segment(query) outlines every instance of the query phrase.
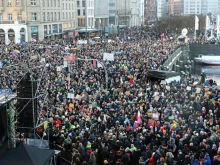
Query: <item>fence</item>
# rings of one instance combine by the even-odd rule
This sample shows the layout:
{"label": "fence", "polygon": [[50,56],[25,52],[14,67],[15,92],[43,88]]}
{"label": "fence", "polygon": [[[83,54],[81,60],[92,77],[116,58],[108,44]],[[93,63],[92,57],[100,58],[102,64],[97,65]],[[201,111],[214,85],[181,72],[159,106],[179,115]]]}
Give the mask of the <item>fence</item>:
{"label": "fence", "polygon": [[62,159],[69,164],[71,164],[72,158],[72,152],[71,152],[68,150],[67,150],[61,146],[55,144],[51,144],[50,142],[50,148],[53,149],[61,151],[61,159]]}

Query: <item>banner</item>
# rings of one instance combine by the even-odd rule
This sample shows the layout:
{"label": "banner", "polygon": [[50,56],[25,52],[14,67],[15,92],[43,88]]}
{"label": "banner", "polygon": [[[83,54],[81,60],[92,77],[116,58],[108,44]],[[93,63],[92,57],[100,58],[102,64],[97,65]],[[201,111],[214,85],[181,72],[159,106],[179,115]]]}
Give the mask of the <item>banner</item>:
{"label": "banner", "polygon": [[199,20],[198,16],[195,16],[195,30],[199,30]]}
{"label": "banner", "polygon": [[217,38],[219,38],[220,34],[219,35],[220,31],[220,15],[217,15],[216,26],[217,34]]}
{"label": "banner", "polygon": [[87,40],[78,40],[78,44],[80,45],[85,44],[87,44]]}
{"label": "banner", "polygon": [[108,53],[103,53],[103,60],[106,61],[114,61],[114,54]]}
{"label": "banner", "polygon": [[206,16],[206,30],[209,30],[210,28],[210,18],[207,14]]}

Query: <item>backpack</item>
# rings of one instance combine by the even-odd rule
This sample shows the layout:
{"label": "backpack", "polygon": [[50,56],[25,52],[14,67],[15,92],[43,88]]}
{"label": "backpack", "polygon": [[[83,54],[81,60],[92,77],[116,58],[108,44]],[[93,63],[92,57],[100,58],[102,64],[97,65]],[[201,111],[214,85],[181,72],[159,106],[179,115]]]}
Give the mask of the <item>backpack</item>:
{"label": "backpack", "polygon": [[167,165],[173,165],[173,161],[174,162],[172,157],[169,156],[167,159]]}
{"label": "backpack", "polygon": [[161,158],[161,155],[156,152],[153,157],[153,158],[157,160]]}

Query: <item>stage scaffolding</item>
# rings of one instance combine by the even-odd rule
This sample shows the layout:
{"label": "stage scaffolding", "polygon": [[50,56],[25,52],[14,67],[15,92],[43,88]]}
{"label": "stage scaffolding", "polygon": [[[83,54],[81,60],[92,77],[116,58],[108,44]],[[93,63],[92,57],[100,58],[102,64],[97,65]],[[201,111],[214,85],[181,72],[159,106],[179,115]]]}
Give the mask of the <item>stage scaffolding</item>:
{"label": "stage scaffolding", "polygon": [[[14,105],[15,105],[14,102],[18,99],[22,100],[23,99],[29,100],[28,102],[32,101],[34,104],[34,99],[37,99],[38,102],[38,98],[44,98],[43,101],[43,105],[45,105],[45,103],[47,96],[47,91],[44,91],[40,90],[41,86],[42,79],[46,69],[46,64],[44,65],[35,66],[34,64],[28,63],[30,64],[14,65],[8,66],[1,69],[5,69],[5,73],[9,72],[7,71],[13,72],[17,75],[17,72],[23,72],[24,74],[16,85],[15,89],[17,93],[17,87],[22,80],[27,75],[25,74],[30,73],[30,78],[32,86],[32,97],[30,98],[19,98],[16,96],[14,101],[11,101],[9,103],[7,111],[8,119],[8,129],[9,143],[9,147],[14,148],[16,147],[16,140],[21,140],[16,132],[16,129],[19,128],[17,125],[18,118],[23,109],[27,106],[27,104],[24,106],[22,110],[18,113]],[[33,119],[37,119],[37,120],[33,122],[33,127],[29,128],[24,128],[29,130],[29,132],[22,132],[25,133],[29,133],[33,132],[34,134],[34,142],[35,140],[37,135],[36,133],[36,129],[43,125],[44,121],[41,121],[40,118],[41,109],[37,109],[36,110],[34,106],[32,107],[33,113]],[[35,69],[42,69],[40,79],[36,79],[34,78],[35,74],[33,71]],[[34,94],[33,83],[35,80],[37,83],[36,91]],[[48,130],[46,129],[48,128],[44,129],[44,133]],[[43,138],[45,137],[41,138],[43,144]],[[48,136],[48,141],[49,139],[49,134]],[[48,120],[48,117],[47,119],[44,120]]]}

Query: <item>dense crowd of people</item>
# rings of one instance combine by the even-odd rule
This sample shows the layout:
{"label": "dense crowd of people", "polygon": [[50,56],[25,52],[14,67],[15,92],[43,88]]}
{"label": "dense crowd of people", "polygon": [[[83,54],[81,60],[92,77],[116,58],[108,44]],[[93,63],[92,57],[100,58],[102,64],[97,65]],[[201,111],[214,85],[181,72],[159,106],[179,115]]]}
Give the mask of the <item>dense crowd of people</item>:
{"label": "dense crowd of people", "polygon": [[[48,133],[50,142],[63,147],[67,151],[72,153],[71,165],[80,165],[84,164],[99,165],[186,165],[216,165],[220,164],[219,133],[220,101],[216,83],[207,83],[203,82],[198,86],[194,85],[194,78],[183,77],[178,81],[167,84],[159,80],[152,80],[148,78],[148,70],[167,70],[162,66],[171,53],[181,45],[174,35],[165,37],[151,29],[140,27],[134,27],[122,30],[111,40],[104,38],[86,44],[78,45],[76,41],[44,41],[32,44],[28,43],[21,45],[12,43],[8,45],[1,44],[0,56],[3,63],[1,74],[6,80],[1,85],[15,90],[17,85],[25,72],[21,70],[16,71],[8,70],[6,66],[26,66],[30,68],[35,78],[41,80],[38,91],[47,94],[38,99],[39,116],[44,125],[37,132],[43,136]],[[114,53],[114,61],[103,61],[103,52]],[[108,81],[106,85],[105,69],[96,61],[87,59],[96,59],[105,65],[108,75]],[[79,61],[77,58],[84,59]]]}

